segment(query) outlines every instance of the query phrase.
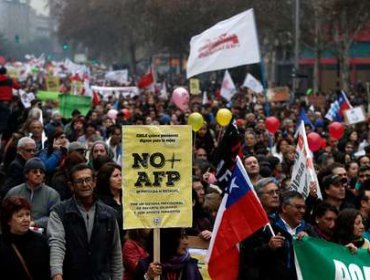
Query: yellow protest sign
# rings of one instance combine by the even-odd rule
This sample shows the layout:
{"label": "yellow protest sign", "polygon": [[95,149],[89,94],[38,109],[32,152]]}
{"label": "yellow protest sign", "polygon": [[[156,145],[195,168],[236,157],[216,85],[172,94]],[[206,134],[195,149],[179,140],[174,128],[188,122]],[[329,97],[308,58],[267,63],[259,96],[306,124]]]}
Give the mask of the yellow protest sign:
{"label": "yellow protest sign", "polygon": [[122,158],[123,190],[123,217],[125,229],[140,228],[190,227],[192,226],[192,195],[191,191],[192,177],[192,137],[191,126],[138,126],[130,125],[122,127],[123,137],[122,146],[123,154]]}
{"label": "yellow protest sign", "polygon": [[198,95],[200,92],[200,83],[199,79],[190,79],[189,84],[190,82],[190,93],[193,95]]}
{"label": "yellow protest sign", "polygon": [[46,79],[46,85],[47,91],[52,92],[59,92],[60,82],[58,77],[52,76],[48,76]]}

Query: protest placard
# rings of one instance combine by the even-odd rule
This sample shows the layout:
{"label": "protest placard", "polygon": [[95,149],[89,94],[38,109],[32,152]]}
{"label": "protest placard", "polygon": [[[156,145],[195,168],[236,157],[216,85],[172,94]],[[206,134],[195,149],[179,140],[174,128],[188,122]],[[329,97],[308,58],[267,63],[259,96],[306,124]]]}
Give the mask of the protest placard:
{"label": "protest placard", "polygon": [[192,176],[192,137],[191,126],[123,126],[123,159],[122,163],[123,173],[123,202],[124,208],[123,212],[125,229],[140,228],[189,227],[192,225],[192,196],[191,192]]}
{"label": "protest placard", "polygon": [[77,108],[81,113],[82,115],[86,116],[86,115],[91,108],[91,102],[92,98],[89,96],[72,95],[68,94],[60,94],[58,100],[59,110],[63,118],[71,118],[72,111]]}
{"label": "protest placard", "polygon": [[344,118],[346,123],[351,125],[354,124],[361,122],[365,122],[367,120],[366,117],[365,113],[364,108],[363,106],[359,106],[357,107],[351,108],[347,110],[344,111]]}
{"label": "protest placard", "polygon": [[287,87],[274,87],[276,88],[272,88],[268,89],[267,93],[267,97],[270,102],[281,102],[288,101],[290,98],[289,88]]}
{"label": "protest placard", "polygon": [[59,92],[60,83],[59,78],[60,77],[52,76],[48,76],[46,79],[46,85],[47,91],[52,92]]}
{"label": "protest placard", "polygon": [[195,79],[191,79],[189,80],[190,90],[190,94],[194,95],[198,95],[200,92],[200,81],[201,80],[193,78]]}
{"label": "protest placard", "polygon": [[315,95],[311,95],[307,96],[308,103],[316,108],[325,108],[326,104],[326,97],[322,95],[318,95],[314,94]]}

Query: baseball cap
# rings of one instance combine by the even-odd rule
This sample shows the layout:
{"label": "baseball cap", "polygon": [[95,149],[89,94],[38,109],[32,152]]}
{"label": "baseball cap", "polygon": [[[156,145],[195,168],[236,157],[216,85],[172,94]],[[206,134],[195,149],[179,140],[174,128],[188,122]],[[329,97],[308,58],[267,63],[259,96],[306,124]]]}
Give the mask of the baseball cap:
{"label": "baseball cap", "polygon": [[79,142],[75,141],[76,142],[71,142],[68,146],[68,153],[75,151],[81,150],[85,151],[86,149],[84,145]]}

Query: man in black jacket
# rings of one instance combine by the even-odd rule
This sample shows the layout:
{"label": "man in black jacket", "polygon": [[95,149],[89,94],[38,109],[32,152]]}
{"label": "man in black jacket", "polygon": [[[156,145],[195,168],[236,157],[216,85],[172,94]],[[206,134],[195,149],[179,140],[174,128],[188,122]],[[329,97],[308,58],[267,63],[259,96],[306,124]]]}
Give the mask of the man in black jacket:
{"label": "man in black jacket", "polygon": [[71,184],[74,192],[73,197],[56,206],[52,212],[49,218],[47,230],[49,238],[51,275],[53,280],[60,280],[64,279],[73,280],[88,280],[92,279],[101,280],[122,280],[123,273],[123,269],[120,239],[115,210],[96,199],[94,195],[94,191],[96,183],[93,171],[91,167],[85,164],[80,164],[73,167],[70,173]]}
{"label": "man in black jacket", "polygon": [[[279,234],[273,236],[270,228],[265,227],[243,241],[240,246],[240,263],[239,278],[240,280],[245,279],[251,280],[256,279],[271,279],[266,277],[271,271],[271,269],[266,270],[265,266],[271,258],[277,260],[282,258],[284,254],[283,247],[285,238]],[[274,177],[260,179],[256,184],[255,190],[259,198],[264,209],[269,217],[271,224],[276,220],[280,203],[279,194],[279,190]]]}

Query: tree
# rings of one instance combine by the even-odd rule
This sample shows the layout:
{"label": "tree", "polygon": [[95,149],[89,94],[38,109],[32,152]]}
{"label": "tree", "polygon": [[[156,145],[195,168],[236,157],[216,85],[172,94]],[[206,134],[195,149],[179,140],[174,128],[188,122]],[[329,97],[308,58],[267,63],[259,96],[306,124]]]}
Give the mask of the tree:
{"label": "tree", "polygon": [[327,0],[318,3],[322,11],[321,17],[326,17],[330,23],[327,28],[328,32],[328,37],[325,39],[331,41],[331,50],[336,55],[340,69],[340,74],[338,82],[338,86],[342,89],[348,91],[350,87],[350,50],[358,34],[366,25],[370,23],[369,11],[370,7],[370,1],[352,0]]}

